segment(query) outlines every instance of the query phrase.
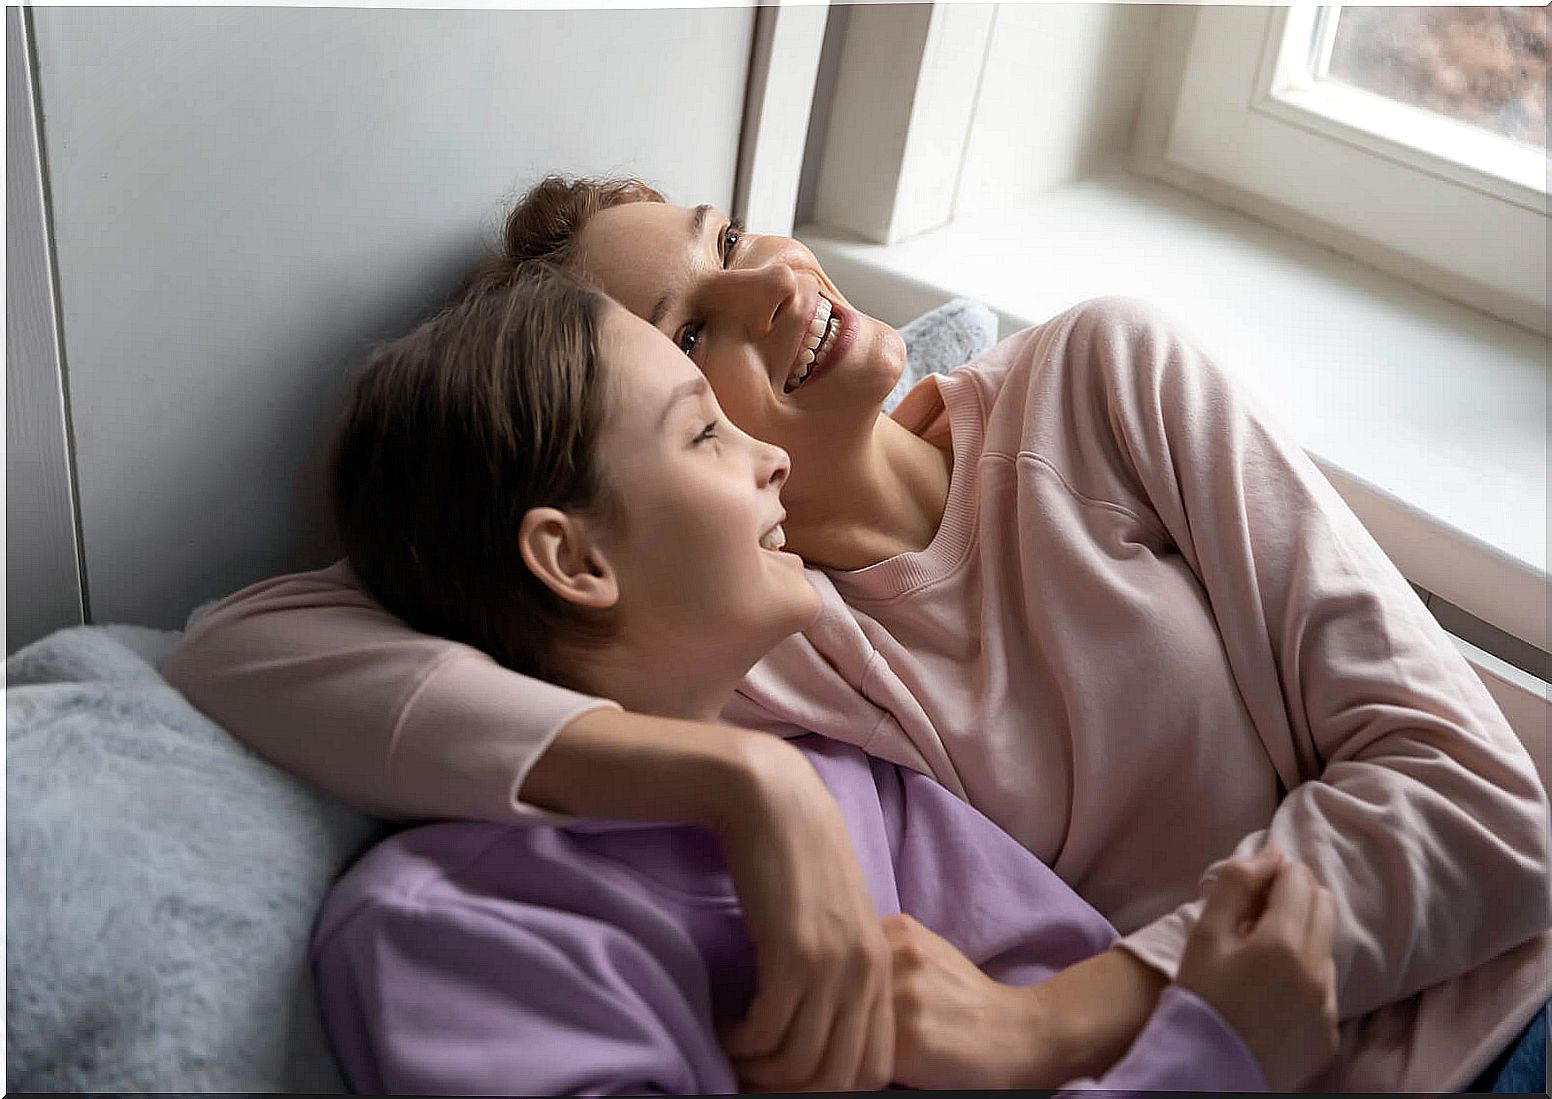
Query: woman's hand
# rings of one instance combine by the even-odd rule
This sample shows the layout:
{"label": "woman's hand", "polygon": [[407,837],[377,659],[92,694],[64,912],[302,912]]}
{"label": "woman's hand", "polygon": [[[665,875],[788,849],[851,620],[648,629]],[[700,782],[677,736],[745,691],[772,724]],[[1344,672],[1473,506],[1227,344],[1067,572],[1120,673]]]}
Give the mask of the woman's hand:
{"label": "woman's hand", "polygon": [[883,925],[891,946],[895,1037],[894,1083],[916,1089],[1007,1089],[1021,1086],[1025,1062],[1040,1039],[1041,1025],[1037,1002],[1029,989],[1004,985],[986,976],[958,949],[908,915],[884,917]]}
{"label": "woman's hand", "polygon": [[838,806],[805,758],[782,740],[763,735],[751,740],[753,792],[741,791],[717,829],[756,951],[756,993],[744,1020],[719,1035],[745,1090],[878,1090],[889,1084],[894,1052],[894,1025],[889,990],[889,949]]}
{"label": "woman's hand", "polygon": [[1335,972],[1331,953],[1336,910],[1331,894],[1318,884],[1304,863],[1286,859],[1268,848],[1249,858],[1225,863],[1206,887],[1206,906],[1188,941],[1176,982],[1205,1000],[1235,1029],[1257,1060],[1272,1091],[1296,1091],[1334,1056],[1338,1044]]}

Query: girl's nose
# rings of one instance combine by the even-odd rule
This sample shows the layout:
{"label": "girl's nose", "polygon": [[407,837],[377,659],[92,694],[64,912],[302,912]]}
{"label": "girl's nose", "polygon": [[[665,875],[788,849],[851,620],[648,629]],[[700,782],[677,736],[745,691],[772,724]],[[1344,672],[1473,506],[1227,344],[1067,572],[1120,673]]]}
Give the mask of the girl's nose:
{"label": "girl's nose", "polygon": [[790,474],[790,457],[783,448],[770,444],[760,443],[764,451],[761,460],[760,471],[760,483],[762,487],[767,485],[780,489]]}

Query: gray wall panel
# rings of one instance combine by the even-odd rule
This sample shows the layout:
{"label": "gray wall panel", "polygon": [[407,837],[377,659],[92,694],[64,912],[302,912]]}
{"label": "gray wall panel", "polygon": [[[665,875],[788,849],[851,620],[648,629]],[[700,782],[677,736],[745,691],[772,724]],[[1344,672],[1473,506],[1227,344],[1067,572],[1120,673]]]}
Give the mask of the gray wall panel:
{"label": "gray wall panel", "polygon": [[83,591],[79,570],[65,409],[63,365],[60,360],[44,189],[22,9],[6,8],[7,241],[6,334],[6,652],[11,652],[58,628],[79,624],[84,620]]}
{"label": "gray wall panel", "polygon": [[730,204],[754,15],[753,8],[579,12],[193,8],[49,9],[35,10],[39,77],[75,435],[82,532],[93,620],[177,627],[194,604],[275,572],[327,562],[333,550],[322,528],[317,464],[324,430],[343,393],[342,376],[374,340],[401,332],[444,296],[498,228],[502,203],[546,171],[641,174],[680,199]]}

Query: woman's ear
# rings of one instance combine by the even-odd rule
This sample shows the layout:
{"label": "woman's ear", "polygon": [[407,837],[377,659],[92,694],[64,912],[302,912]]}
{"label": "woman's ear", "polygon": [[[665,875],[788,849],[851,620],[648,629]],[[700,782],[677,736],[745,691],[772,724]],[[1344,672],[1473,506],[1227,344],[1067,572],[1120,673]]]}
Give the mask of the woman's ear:
{"label": "woman's ear", "polygon": [[520,524],[519,550],[525,564],[536,577],[565,601],[576,605],[602,609],[613,607],[619,600],[619,582],[612,565],[584,519],[552,507],[539,507],[528,510]]}

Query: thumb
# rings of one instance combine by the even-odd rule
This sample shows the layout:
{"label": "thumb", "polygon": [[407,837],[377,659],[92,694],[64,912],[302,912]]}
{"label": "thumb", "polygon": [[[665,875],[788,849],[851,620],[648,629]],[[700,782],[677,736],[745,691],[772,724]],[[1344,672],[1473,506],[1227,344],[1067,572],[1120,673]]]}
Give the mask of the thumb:
{"label": "thumb", "polygon": [[1199,921],[1213,930],[1225,934],[1237,934],[1242,927],[1252,923],[1259,914],[1267,891],[1283,865],[1281,853],[1271,848],[1264,848],[1251,857],[1228,860],[1212,865],[1202,878],[1206,902]]}

